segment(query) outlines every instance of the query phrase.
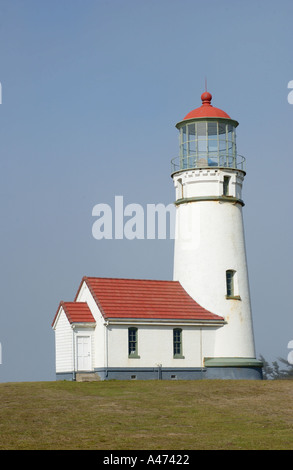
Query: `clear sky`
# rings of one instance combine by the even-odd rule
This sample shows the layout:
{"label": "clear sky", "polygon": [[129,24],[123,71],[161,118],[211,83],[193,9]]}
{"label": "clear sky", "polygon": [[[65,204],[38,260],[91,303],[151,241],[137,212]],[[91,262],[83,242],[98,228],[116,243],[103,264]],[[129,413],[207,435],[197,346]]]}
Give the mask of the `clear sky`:
{"label": "clear sky", "polygon": [[288,355],[287,343],[293,339],[292,282],[292,192],[293,106],[288,103],[288,82],[293,79],[292,0],[205,0],[0,0],[0,80],[2,87],[2,102],[0,106],[1,276],[0,337],[3,358],[0,367],[0,381],[55,380],[54,334],[50,326],[60,301],[72,301],[83,275],[96,276],[172,279],[173,259],[173,240],[95,240],[92,235],[92,208],[99,203],[113,204],[115,195],[123,195],[125,204],[169,203],[174,201],[174,191],[170,173],[170,160],[178,154],[178,137],[175,125],[191,110],[201,105],[200,96],[204,89],[205,76],[215,105],[241,123],[237,130],[238,152],[246,157],[247,171],[243,193],[246,240],[257,355],[262,354],[270,361]]}

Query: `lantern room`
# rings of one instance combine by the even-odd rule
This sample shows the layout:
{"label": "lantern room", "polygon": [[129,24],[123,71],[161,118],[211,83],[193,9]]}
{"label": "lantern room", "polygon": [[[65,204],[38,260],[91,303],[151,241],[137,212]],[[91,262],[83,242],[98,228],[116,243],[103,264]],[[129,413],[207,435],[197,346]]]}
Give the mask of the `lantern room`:
{"label": "lantern room", "polygon": [[202,106],[188,113],[183,120],[176,125],[179,132],[179,156],[174,158],[171,163],[172,167],[172,173],[178,171],[187,169],[212,167],[237,169],[244,170],[245,158],[237,154],[236,139],[236,129],[238,122],[231,119],[229,115],[223,111],[211,105],[212,95],[208,92],[204,92],[201,96],[202,102]]}

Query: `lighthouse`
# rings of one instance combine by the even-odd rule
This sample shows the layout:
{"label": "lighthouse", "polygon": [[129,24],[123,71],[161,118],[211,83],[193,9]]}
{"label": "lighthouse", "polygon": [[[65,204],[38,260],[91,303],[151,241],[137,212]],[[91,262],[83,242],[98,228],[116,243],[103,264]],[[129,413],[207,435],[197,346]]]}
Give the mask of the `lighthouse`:
{"label": "lighthouse", "polygon": [[242,187],[246,173],[245,168],[245,158],[237,153],[236,136],[237,121],[233,119],[224,111],[212,105],[212,95],[206,91],[201,95],[202,105],[188,113],[176,126],[179,132],[179,155],[172,160],[172,176],[175,188],[176,219],[173,281],[179,281],[188,294],[204,308],[224,318],[225,325],[215,331],[213,338],[213,357],[204,357],[202,366],[206,367],[211,377],[225,378],[237,371],[236,378],[259,378],[262,364],[256,360],[244,232]]}
{"label": "lighthouse", "polygon": [[55,335],[56,367],[56,378],[63,380],[190,380],[213,379],[253,379],[258,380],[262,378],[262,363],[255,358],[255,353],[242,212],[243,208],[242,187],[245,175],[245,159],[237,154],[236,141],[236,129],[239,124],[223,111],[211,105],[212,95],[206,92],[202,94],[202,106],[192,111],[176,125],[179,132],[179,154],[172,162],[172,173],[176,194],[175,200],[176,216],[174,266],[173,280],[83,277],[73,301],[60,301],[52,325]]}

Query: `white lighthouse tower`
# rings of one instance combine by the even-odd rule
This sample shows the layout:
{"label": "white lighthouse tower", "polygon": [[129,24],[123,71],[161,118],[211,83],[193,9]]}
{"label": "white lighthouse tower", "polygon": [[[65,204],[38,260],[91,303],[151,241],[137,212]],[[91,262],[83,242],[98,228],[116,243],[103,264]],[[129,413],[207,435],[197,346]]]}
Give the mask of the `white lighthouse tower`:
{"label": "white lighthouse tower", "polygon": [[225,112],[211,105],[212,95],[205,91],[201,96],[202,105],[189,113],[176,126],[179,131],[179,156],[172,160],[172,176],[176,191],[176,229],[173,279],[180,282],[183,287],[201,306],[225,319],[225,325],[215,331],[212,357],[204,358],[202,366],[207,367],[208,377],[261,378],[261,363],[255,359],[255,351],[247,265],[242,210],[244,203],[242,199],[242,187],[245,175],[245,158],[237,154],[236,143],[236,129],[238,122],[234,120]]}

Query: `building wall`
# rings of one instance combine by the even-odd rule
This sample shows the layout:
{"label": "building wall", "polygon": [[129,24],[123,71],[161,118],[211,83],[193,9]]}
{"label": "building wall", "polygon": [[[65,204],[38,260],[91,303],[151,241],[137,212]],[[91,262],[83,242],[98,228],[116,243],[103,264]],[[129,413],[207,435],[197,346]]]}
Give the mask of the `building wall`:
{"label": "building wall", "polygon": [[229,188],[229,196],[241,199],[244,174],[242,171],[238,171],[226,169],[215,169],[208,168],[204,169],[200,169],[186,170],[182,172],[178,172],[173,178],[176,192],[176,200],[184,198],[199,197],[223,196],[223,189],[224,177],[230,177]]}
{"label": "building wall", "polygon": [[[73,359],[74,353],[76,356],[76,340],[79,335],[87,335],[91,337],[91,347],[92,369],[103,380],[115,379],[119,380],[126,379],[164,379],[168,380],[177,379],[192,380],[210,378],[260,378],[260,369],[244,367],[237,368],[227,367],[206,367],[205,358],[213,358],[219,356],[218,340],[219,336],[226,326],[181,325],[176,323],[167,325],[158,324],[148,325],[135,321],[121,325],[114,322],[105,322],[87,286],[83,285],[77,300],[86,301],[91,309],[96,322],[96,327],[83,327],[80,323],[72,328],[62,308],[55,328],[56,348],[56,371],[57,379],[66,380],[75,380],[76,363]],[[128,328],[135,326],[138,331],[138,358],[128,358]],[[173,358],[173,329],[182,327],[182,353],[184,358]],[[221,344],[220,352],[224,350]]]}
{"label": "building wall", "polygon": [[[96,321],[96,327],[93,333],[94,352],[93,353],[93,369],[103,370],[111,368],[132,368],[157,367],[157,363],[165,367],[175,368],[182,367],[202,367],[204,357],[214,355],[216,330],[222,327],[212,327],[186,326],[175,324],[173,326],[151,325],[143,325],[138,322],[129,323],[121,325],[106,322],[101,313],[86,284],[84,282],[75,301],[87,302]],[[128,358],[128,327],[135,326],[138,330],[138,358]],[[173,358],[173,328],[182,328],[183,359]]]}
{"label": "building wall", "polygon": [[[168,326],[151,326],[130,324],[128,325],[109,325],[108,350],[108,367],[157,367],[158,365],[169,368],[188,367],[202,367],[204,356],[213,356],[215,344],[215,334],[216,328],[184,326],[180,325]],[[138,358],[129,358],[128,353],[128,327],[136,325],[138,340]],[[185,358],[173,358],[173,329],[182,326],[182,354]]]}
{"label": "building wall", "polygon": [[70,325],[62,307],[60,314],[56,327],[55,332],[55,349],[56,373],[64,373],[73,371],[73,331]]}
{"label": "building wall", "polygon": [[106,336],[105,321],[88,287],[85,282],[84,282],[80,290],[76,301],[83,302],[87,302],[88,305],[96,322],[96,327],[93,334],[94,351],[93,352],[93,367],[96,368],[107,367],[106,358]]}

